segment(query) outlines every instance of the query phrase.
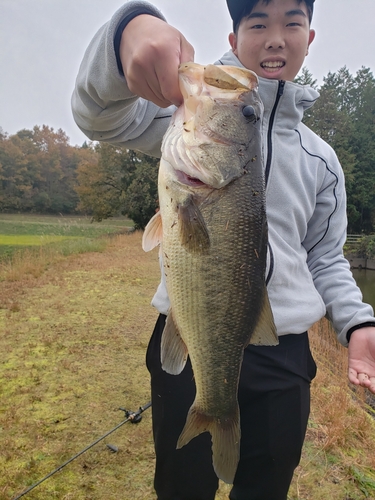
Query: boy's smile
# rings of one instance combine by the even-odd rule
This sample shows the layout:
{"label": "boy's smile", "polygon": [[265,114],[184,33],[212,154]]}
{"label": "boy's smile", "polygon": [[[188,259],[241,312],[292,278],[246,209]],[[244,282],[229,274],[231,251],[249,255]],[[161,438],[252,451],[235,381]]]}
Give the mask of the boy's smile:
{"label": "boy's smile", "polygon": [[260,0],[248,16],[242,19],[237,32],[229,34],[229,40],[234,53],[245,67],[254,71],[258,76],[266,78],[291,81],[295,78],[302,66],[309,47],[315,36],[315,31],[310,29],[307,7],[304,2],[300,2],[296,0],[271,0],[268,4]]}

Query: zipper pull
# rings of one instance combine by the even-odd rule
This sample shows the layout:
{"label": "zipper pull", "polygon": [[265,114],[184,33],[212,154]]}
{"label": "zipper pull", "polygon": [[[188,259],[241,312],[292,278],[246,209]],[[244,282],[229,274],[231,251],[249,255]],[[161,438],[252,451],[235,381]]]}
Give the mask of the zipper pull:
{"label": "zipper pull", "polygon": [[282,80],[280,82],[279,80],[278,95],[279,96],[281,97],[283,95],[285,84],[286,82]]}

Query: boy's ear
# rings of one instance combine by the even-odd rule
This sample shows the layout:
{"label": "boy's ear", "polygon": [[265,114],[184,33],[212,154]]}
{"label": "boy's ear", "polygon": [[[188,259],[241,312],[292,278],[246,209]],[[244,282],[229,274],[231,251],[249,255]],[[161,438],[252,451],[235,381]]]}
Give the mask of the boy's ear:
{"label": "boy's ear", "polygon": [[230,45],[234,53],[236,54],[237,48],[237,39],[236,34],[232,32],[233,33],[230,33],[228,38],[229,40]]}
{"label": "boy's ear", "polygon": [[315,30],[311,29],[309,33],[308,45],[306,53],[306,55],[308,55],[310,43],[311,44],[315,38]]}

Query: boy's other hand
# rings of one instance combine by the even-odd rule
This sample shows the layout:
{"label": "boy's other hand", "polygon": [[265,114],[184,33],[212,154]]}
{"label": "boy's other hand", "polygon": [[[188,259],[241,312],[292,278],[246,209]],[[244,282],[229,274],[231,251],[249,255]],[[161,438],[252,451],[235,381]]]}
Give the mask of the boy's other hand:
{"label": "boy's other hand", "polygon": [[348,373],[350,382],[356,385],[360,385],[369,389],[373,393],[375,393],[375,327],[365,327],[354,331],[351,336],[349,344],[349,373]]}
{"label": "boy's other hand", "polygon": [[178,77],[178,68],[181,63],[194,61],[194,49],[180,32],[159,18],[148,15],[140,15],[133,19],[126,27],[123,32],[120,47],[120,57],[125,77],[130,91],[137,95],[155,103],[161,107],[167,107],[172,104],[179,106],[183,99],[179,88]]}

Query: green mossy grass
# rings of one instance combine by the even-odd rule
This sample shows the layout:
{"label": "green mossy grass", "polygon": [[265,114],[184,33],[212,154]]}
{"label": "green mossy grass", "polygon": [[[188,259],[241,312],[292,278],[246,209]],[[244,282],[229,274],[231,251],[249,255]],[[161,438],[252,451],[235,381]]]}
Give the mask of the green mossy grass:
{"label": "green mossy grass", "polygon": [[28,214],[0,214],[0,260],[8,259],[21,251],[37,252],[39,247],[49,248],[50,253],[68,255],[74,253],[81,253],[93,251],[99,251],[99,244],[103,247],[103,242],[96,241],[99,237],[127,232],[133,228],[132,221],[123,217],[111,219],[100,222],[94,222],[88,217],[77,217],[36,215]]}

